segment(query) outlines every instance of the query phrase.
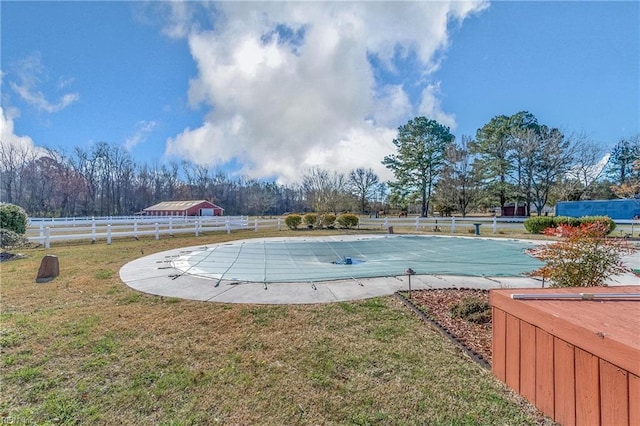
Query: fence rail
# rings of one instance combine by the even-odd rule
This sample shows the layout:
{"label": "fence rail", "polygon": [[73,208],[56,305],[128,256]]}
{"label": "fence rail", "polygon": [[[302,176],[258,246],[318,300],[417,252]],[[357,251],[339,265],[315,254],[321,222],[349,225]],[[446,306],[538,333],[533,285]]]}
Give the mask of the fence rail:
{"label": "fence rail", "polygon": [[[26,234],[28,241],[41,244],[49,249],[51,242],[75,240],[104,240],[111,245],[113,238],[130,237],[153,236],[157,239],[164,235],[189,234],[196,236],[204,232],[224,232],[229,233],[233,230],[248,229],[274,229],[281,230],[286,228],[283,218],[256,218],[251,220],[246,216],[222,216],[206,217],[160,216],[152,217],[130,216],[114,217],[52,218],[43,219],[32,218]],[[479,235],[481,226],[490,227],[492,233],[497,233],[502,229],[524,229],[523,222],[525,218],[475,217],[399,217],[373,218],[361,217],[358,228],[363,229],[380,229],[392,231],[393,227],[414,229],[418,231],[438,231],[454,233],[461,228]],[[640,227],[640,220],[616,220],[616,224],[624,226],[626,231],[630,230],[632,236]]]}

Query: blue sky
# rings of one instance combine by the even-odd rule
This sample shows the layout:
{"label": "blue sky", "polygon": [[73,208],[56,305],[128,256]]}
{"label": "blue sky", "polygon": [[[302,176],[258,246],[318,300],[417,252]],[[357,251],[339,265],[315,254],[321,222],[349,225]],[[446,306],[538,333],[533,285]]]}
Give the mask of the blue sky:
{"label": "blue sky", "polygon": [[75,147],[87,149],[100,140],[124,146],[138,162],[157,163],[185,159],[231,173],[288,183],[297,181],[304,170],[314,166],[345,172],[357,167],[372,167],[383,179],[391,177],[380,161],[394,150],[392,140],[398,127],[417,115],[425,115],[451,127],[456,137],[471,136],[494,116],[526,110],[534,114],[541,123],[584,135],[605,148],[640,132],[640,2],[262,2],[188,3],[130,2],[57,2],[1,1],[2,143],[38,148],[48,147],[70,151]]}

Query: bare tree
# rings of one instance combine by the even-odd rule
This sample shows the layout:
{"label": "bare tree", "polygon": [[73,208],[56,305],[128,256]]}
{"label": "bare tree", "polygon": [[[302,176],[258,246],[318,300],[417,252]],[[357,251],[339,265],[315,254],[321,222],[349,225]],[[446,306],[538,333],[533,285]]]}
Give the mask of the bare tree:
{"label": "bare tree", "polygon": [[446,164],[436,185],[436,200],[440,207],[446,210],[450,209],[459,211],[464,218],[479,195],[480,186],[480,181],[473,169],[473,156],[470,154],[469,147],[472,141],[469,137],[463,136],[460,146],[450,145],[445,152]]}
{"label": "bare tree", "polygon": [[22,181],[21,177],[25,169],[37,158],[37,153],[33,150],[23,145],[17,146],[0,140],[0,179],[2,183],[1,188],[0,199],[10,203],[21,204],[23,191],[22,188]]}
{"label": "bare tree", "polygon": [[366,211],[367,201],[374,193],[379,182],[379,178],[372,169],[358,168],[350,171],[348,181],[348,186],[352,193],[359,201],[360,210],[363,215]]}
{"label": "bare tree", "polygon": [[590,189],[597,180],[602,176],[609,158],[609,155],[603,147],[589,139],[583,134],[572,137],[574,141],[573,145],[574,161],[561,183],[558,194],[563,200],[573,200],[590,199]]}
{"label": "bare tree", "polygon": [[308,203],[314,211],[322,213],[329,212],[338,213],[345,200],[345,180],[344,175],[337,172],[332,172],[315,166],[304,174],[302,180],[302,187]]}

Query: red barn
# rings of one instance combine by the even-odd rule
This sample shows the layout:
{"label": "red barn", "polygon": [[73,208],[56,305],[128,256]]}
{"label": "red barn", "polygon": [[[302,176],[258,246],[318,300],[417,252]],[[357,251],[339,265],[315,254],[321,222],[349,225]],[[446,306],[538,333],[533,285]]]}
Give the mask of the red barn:
{"label": "red barn", "polygon": [[144,209],[144,215],[149,216],[222,216],[224,213],[224,209],[206,200],[193,200],[191,201],[166,201]]}

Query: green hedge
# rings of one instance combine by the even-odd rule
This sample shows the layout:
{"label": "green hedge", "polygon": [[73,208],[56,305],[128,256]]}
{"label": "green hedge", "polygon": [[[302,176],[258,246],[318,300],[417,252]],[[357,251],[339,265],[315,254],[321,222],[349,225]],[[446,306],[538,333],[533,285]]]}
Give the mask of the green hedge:
{"label": "green hedge", "polygon": [[584,216],[579,218],[580,224],[587,224],[599,222],[604,224],[607,228],[607,234],[610,234],[614,229],[615,231],[616,226],[615,222],[610,217],[606,216]]}
{"label": "green hedge", "polygon": [[540,234],[546,229],[552,227],[556,227],[554,217],[548,216],[533,216],[535,217],[530,217],[524,220],[523,225],[527,231],[533,234]]}
{"label": "green hedge", "polygon": [[329,228],[333,228],[335,225],[336,219],[336,215],[332,213],[327,213],[322,216],[322,226]]}
{"label": "green hedge", "polygon": [[317,222],[318,217],[316,213],[308,213],[303,216],[303,223],[309,228],[313,228],[314,226]]}
{"label": "green hedge", "polygon": [[346,213],[348,214],[341,214],[337,219],[338,224],[343,228],[345,228],[349,229],[357,227],[359,222],[359,219],[357,215]]}
{"label": "green hedge", "polygon": [[585,216],[578,218],[563,216],[554,217],[550,216],[536,216],[527,218],[523,223],[524,226],[527,231],[533,234],[541,234],[545,229],[558,226],[559,225],[579,226],[583,224],[588,224],[596,222],[601,222],[605,224],[607,228],[607,234],[610,234],[616,227],[615,222],[610,218],[606,216]]}
{"label": "green hedge", "polygon": [[19,235],[22,235],[26,233],[28,222],[27,215],[24,209],[14,204],[6,203],[0,203],[0,228],[12,231]]}
{"label": "green hedge", "polygon": [[298,227],[302,222],[302,218],[300,215],[296,214],[288,214],[285,219],[285,223],[289,229],[294,230],[298,228]]}

